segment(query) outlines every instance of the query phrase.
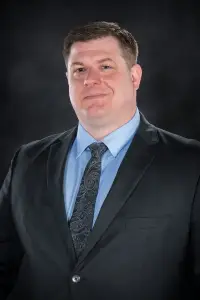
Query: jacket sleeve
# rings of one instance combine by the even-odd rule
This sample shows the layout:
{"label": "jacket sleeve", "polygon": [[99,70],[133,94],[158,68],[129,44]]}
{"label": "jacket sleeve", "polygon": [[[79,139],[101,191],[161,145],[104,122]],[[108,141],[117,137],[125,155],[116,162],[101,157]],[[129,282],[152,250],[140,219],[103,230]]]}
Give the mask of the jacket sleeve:
{"label": "jacket sleeve", "polygon": [[188,267],[189,265],[188,274],[189,274],[188,279],[190,288],[189,291],[189,299],[193,300],[200,299],[200,175],[199,178],[196,188],[192,210],[191,217],[190,243],[189,250],[188,263],[189,261]]}
{"label": "jacket sleeve", "polygon": [[11,203],[11,197],[12,175],[14,171],[19,150],[15,154],[11,162],[11,164],[6,177],[0,190],[0,299],[2,300],[6,299],[8,295],[11,291],[14,286],[22,257],[23,257],[24,252],[17,233],[12,216]]}

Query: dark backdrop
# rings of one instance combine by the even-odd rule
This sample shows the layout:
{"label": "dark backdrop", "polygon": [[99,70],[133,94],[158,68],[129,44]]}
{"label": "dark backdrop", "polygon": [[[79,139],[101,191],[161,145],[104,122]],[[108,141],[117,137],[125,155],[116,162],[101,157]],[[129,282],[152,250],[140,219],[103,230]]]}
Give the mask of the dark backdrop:
{"label": "dark backdrop", "polygon": [[199,100],[200,78],[200,16],[198,8],[198,1],[156,1],[130,1],[124,0],[120,2],[112,1],[82,1],[80,5],[79,1],[40,1],[34,3],[29,1],[7,1],[1,12],[1,70],[0,74],[1,86],[0,121],[0,185],[5,177],[11,159],[15,151],[20,145],[45,136],[65,130],[75,125],[77,120],[69,102],[68,87],[65,77],[65,68],[62,53],[63,40],[68,31],[74,26],[90,21],[101,20],[118,22],[132,32],[139,44],[140,53],[139,62],[143,69],[143,77],[138,95],[138,105],[149,121],[162,128],[184,136],[200,140],[200,104]]}

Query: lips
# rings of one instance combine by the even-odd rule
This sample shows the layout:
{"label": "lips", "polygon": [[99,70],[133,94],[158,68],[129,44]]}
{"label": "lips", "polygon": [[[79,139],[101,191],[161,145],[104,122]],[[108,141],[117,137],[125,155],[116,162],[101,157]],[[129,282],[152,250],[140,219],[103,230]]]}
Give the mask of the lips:
{"label": "lips", "polygon": [[106,96],[106,94],[102,94],[101,92],[101,94],[99,93],[97,94],[93,94],[85,96],[84,99],[87,99],[99,97]]}

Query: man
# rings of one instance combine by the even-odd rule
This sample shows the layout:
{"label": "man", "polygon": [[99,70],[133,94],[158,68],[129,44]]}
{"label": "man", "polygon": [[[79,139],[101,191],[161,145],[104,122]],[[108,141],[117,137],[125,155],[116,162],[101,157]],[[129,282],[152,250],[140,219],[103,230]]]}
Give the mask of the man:
{"label": "man", "polygon": [[200,299],[200,144],[196,141],[184,138],[155,127],[147,121],[137,107],[136,94],[139,87],[142,74],[141,66],[137,63],[138,46],[132,34],[115,23],[103,22],[95,22],[71,30],[65,40],[63,53],[66,65],[70,99],[79,122],[72,130],[21,146],[15,153],[7,176],[2,187],[0,197],[0,299],[65,300],[99,300],[105,299],[147,300]]}

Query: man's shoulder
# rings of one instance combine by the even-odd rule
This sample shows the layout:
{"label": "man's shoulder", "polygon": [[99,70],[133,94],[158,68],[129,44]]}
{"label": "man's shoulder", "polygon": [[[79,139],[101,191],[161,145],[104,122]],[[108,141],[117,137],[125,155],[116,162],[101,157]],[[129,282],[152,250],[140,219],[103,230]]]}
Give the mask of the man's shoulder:
{"label": "man's shoulder", "polygon": [[142,128],[141,132],[150,132],[155,142],[159,142],[159,143],[162,147],[162,149],[172,150],[181,150],[181,149],[190,151],[195,151],[199,152],[200,150],[200,142],[196,139],[188,137],[186,137],[177,133],[170,131],[167,130],[152,123],[148,121],[144,115],[140,112],[141,116],[141,124],[140,128]]}
{"label": "man's shoulder", "polygon": [[168,131],[161,128],[155,127],[157,131],[161,144],[166,151],[172,152],[178,154],[184,153],[184,154],[188,153],[190,155],[194,155],[200,158],[200,142],[196,139],[191,138],[180,135],[173,132]]}
{"label": "man's shoulder", "polygon": [[191,138],[182,136],[182,135],[177,134],[173,132],[165,130],[162,128],[154,127],[156,128],[163,143],[170,145],[168,146],[185,147],[183,146],[190,147],[199,148],[200,146],[200,141],[199,141],[196,139]]}
{"label": "man's shoulder", "polygon": [[68,138],[75,129],[77,127],[74,127],[59,133],[55,133],[44,137],[40,139],[31,141],[20,146],[22,147],[18,148],[20,149],[20,152],[29,156],[37,155],[42,152],[49,148],[50,146],[56,143],[62,142],[63,140]]}

